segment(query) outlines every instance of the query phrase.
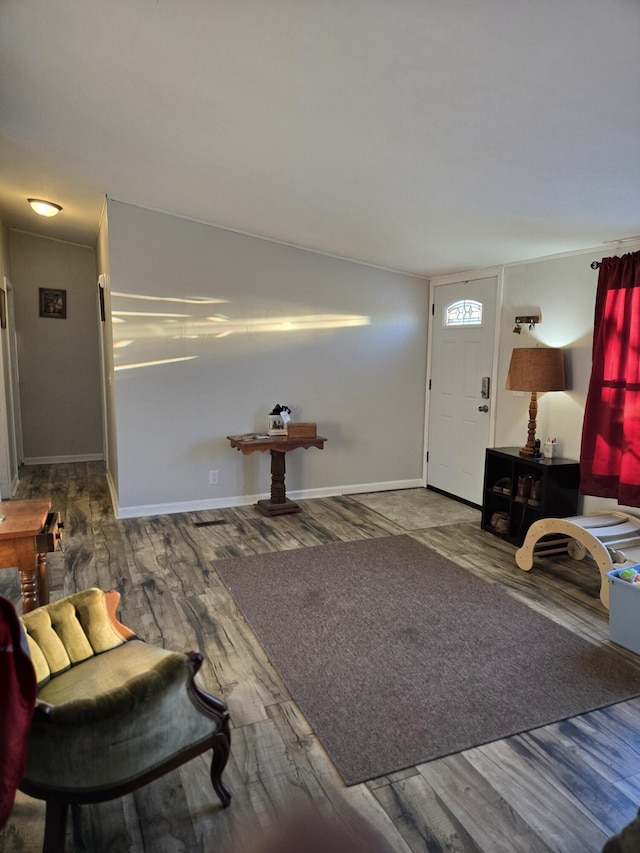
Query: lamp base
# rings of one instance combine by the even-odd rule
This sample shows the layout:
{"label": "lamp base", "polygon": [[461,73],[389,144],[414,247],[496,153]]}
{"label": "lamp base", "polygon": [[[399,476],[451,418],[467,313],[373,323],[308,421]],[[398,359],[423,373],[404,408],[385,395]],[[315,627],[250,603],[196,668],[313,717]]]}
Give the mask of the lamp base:
{"label": "lamp base", "polygon": [[529,407],[528,438],[526,445],[518,452],[521,457],[532,458],[536,458],[536,441],[535,437],[536,431],[537,403],[537,392],[532,391]]}
{"label": "lamp base", "polygon": [[519,456],[524,458],[538,460],[543,458],[543,454],[534,448],[533,451],[526,447],[523,447],[519,452]]}

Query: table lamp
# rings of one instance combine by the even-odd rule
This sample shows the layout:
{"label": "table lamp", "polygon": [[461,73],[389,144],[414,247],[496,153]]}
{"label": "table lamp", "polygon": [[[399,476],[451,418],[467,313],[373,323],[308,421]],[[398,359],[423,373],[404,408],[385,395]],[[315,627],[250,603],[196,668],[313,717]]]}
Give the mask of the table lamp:
{"label": "table lamp", "polygon": [[562,349],[544,348],[517,348],[513,350],[506,382],[506,390],[531,392],[531,396],[529,408],[528,439],[526,444],[520,451],[520,456],[532,458],[535,454],[535,441],[537,406],[537,394],[541,392],[566,390],[563,354]]}

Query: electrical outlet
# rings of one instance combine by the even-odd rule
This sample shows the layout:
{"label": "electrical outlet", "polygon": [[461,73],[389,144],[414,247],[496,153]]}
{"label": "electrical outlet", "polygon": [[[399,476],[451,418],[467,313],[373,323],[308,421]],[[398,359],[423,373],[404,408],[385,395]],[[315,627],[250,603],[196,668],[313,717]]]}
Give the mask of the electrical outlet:
{"label": "electrical outlet", "polygon": [[209,485],[218,485],[219,481],[219,470],[209,470]]}

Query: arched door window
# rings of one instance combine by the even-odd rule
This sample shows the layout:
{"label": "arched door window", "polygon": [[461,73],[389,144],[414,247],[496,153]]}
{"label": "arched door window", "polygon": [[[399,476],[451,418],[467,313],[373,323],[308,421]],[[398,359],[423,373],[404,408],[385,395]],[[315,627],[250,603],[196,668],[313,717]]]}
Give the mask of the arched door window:
{"label": "arched door window", "polygon": [[482,324],[482,303],[475,300],[469,300],[465,299],[456,301],[448,306],[445,311],[445,327],[464,326],[477,326]]}

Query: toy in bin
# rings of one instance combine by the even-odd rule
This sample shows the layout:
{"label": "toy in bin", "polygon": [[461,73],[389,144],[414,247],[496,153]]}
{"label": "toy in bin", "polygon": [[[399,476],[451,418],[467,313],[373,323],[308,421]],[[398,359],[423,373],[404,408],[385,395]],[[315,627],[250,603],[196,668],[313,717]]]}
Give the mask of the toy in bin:
{"label": "toy in bin", "polygon": [[620,579],[632,583],[640,585],[640,575],[634,567],[627,567],[617,571],[616,576]]}

